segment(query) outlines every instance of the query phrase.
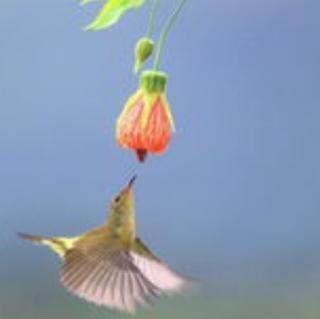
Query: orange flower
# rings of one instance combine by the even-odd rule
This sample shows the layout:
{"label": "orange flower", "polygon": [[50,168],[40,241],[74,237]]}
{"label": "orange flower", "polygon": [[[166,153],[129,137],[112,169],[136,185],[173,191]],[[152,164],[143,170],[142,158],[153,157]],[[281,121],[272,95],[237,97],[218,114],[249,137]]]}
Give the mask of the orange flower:
{"label": "orange flower", "polygon": [[116,130],[116,139],[120,147],[131,149],[135,152],[140,162],[144,161],[148,153],[159,154],[165,151],[171,139],[172,133],[174,129],[174,122],[166,96],[166,88],[167,78],[165,73],[156,71],[145,71],[140,78],[140,88],[128,100],[124,108],[117,121]]}

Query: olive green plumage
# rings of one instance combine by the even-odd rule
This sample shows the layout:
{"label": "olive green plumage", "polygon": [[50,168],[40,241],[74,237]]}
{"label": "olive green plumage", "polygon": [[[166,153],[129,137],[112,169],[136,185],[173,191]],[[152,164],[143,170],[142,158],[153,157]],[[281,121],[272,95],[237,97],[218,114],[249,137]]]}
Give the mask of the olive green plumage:
{"label": "olive green plumage", "polygon": [[132,178],[129,183],[112,201],[110,207],[110,212],[105,224],[78,236],[72,237],[60,237],[48,238],[19,233],[21,237],[35,243],[48,246],[52,251],[59,255],[62,260],[60,272],[60,280],[68,291],[90,302],[128,312],[135,312],[136,303],[149,304],[153,298],[162,294],[169,294],[182,291],[188,286],[188,280],[174,272],[156,256],[149,249],[137,236],[135,222],[134,199],[132,186],[135,178]]}

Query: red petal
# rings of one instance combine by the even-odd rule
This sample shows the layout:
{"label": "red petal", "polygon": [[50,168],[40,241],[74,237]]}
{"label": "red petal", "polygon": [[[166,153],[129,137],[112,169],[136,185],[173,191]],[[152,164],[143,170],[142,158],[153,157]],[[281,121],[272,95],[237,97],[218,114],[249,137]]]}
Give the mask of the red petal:
{"label": "red petal", "polygon": [[120,116],[117,127],[117,140],[120,146],[129,148],[134,149],[143,149],[143,146],[141,142],[141,128],[140,121],[144,105],[144,101],[142,96],[140,96],[130,110],[121,116]]}
{"label": "red petal", "polygon": [[147,125],[144,131],[143,138],[143,142],[145,149],[152,153],[160,153],[164,151],[167,147],[171,139],[172,134],[172,130],[170,121],[167,113],[165,109],[164,102],[160,95],[155,101],[151,109]]}

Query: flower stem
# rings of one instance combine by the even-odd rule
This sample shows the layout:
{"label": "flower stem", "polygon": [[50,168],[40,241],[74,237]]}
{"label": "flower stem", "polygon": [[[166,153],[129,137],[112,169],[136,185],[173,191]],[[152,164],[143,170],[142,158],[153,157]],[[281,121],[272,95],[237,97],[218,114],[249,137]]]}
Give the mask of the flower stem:
{"label": "flower stem", "polygon": [[147,27],[146,37],[151,38],[153,34],[154,30],[154,19],[160,3],[160,0],[153,0],[153,2],[150,9],[148,23],[148,29]]}
{"label": "flower stem", "polygon": [[153,66],[154,70],[158,70],[160,65],[160,59],[164,44],[171,29],[173,25],[180,13],[184,5],[186,4],[187,0],[181,0],[179,4],[171,16],[167,21],[161,33],[159,41],[157,48]]}

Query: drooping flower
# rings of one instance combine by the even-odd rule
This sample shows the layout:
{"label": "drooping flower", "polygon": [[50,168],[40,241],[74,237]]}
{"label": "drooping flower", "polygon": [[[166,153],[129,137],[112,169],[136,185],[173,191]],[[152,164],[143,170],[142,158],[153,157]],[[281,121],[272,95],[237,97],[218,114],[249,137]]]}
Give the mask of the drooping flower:
{"label": "drooping flower", "polygon": [[116,128],[116,139],[119,146],[133,150],[136,154],[139,161],[143,163],[148,153],[154,154],[158,154],[162,153],[166,150],[171,139],[174,128],[174,123],[166,95],[166,91],[167,77],[165,73],[157,71],[144,71],[140,78],[140,85],[138,89],[128,100],[124,108],[117,121]]}
{"label": "drooping flower", "polygon": [[154,48],[154,44],[153,40],[147,37],[141,37],[136,44],[135,49],[135,56],[134,73],[137,73],[144,64],[152,54]]}

